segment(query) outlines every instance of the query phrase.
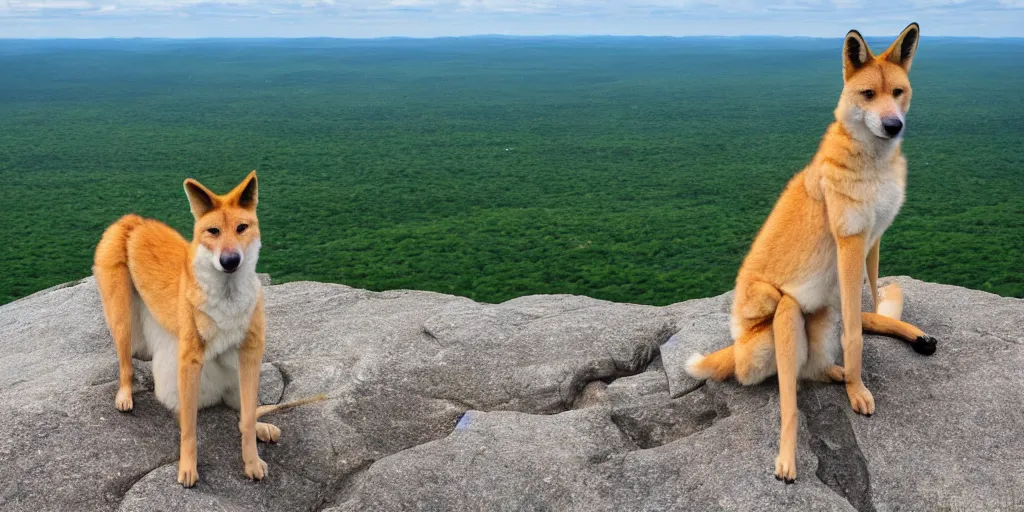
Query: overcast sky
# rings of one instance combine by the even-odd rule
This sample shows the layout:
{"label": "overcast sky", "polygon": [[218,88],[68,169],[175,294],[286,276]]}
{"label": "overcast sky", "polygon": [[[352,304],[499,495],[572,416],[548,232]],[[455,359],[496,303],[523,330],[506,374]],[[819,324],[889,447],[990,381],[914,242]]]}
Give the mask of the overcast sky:
{"label": "overcast sky", "polygon": [[404,36],[421,37],[487,34],[535,35],[767,35],[841,37],[852,27],[869,36],[893,36],[912,20],[921,23],[923,35],[1024,37],[1024,0],[915,0],[898,2],[871,0],[792,0],[771,3],[745,0],[282,0],[0,0],[0,38],[74,37],[358,37]]}

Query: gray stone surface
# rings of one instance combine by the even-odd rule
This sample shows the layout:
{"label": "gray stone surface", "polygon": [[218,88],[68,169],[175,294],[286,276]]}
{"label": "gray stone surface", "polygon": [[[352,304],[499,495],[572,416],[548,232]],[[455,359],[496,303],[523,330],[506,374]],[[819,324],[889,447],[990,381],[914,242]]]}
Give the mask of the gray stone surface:
{"label": "gray stone surface", "polygon": [[865,338],[865,381],[876,397],[877,412],[871,419],[852,414],[841,385],[801,384],[801,418],[797,484],[786,487],[771,477],[778,436],[778,402],[773,381],[746,389],[734,383],[700,383],[686,376],[681,365],[692,352],[714,350],[728,343],[729,294],[660,308],[606,302],[578,296],[530,296],[493,306],[437,293],[406,291],[372,292],[336,285],[304,282],[267,286],[268,349],[261,375],[260,401],[271,403],[324,392],[330,399],[265,417],[284,431],[280,443],[258,447],[269,466],[268,478],[256,484],[243,478],[236,414],[223,406],[203,410],[199,417],[199,484],[188,491],[175,484],[178,435],[175,419],[154,400],[149,363],[136,361],[135,411],[126,415],[115,410],[116,359],[92,279],[67,284],[0,307],[0,495],[0,510],[335,510],[1016,510],[1024,507],[1024,382],[1024,301],[898,277],[906,295],[904,317],[941,339],[937,355],[923,358],[895,339]]}

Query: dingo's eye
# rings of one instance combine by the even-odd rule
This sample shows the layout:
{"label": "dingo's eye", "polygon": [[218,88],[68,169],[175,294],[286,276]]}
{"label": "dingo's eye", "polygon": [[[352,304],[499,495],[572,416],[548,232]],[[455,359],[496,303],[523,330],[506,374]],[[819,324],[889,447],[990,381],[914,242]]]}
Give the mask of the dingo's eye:
{"label": "dingo's eye", "polygon": [[904,92],[905,91],[901,88],[895,88],[893,91],[893,96],[896,97],[897,97],[901,96]]}
{"label": "dingo's eye", "polygon": [[211,227],[206,230],[208,233],[214,236],[218,236],[220,234],[220,230],[219,229],[215,227]]}
{"label": "dingo's eye", "polygon": [[872,90],[865,90],[861,91],[861,93],[866,99],[870,100],[874,98],[875,94],[876,93]]}
{"label": "dingo's eye", "polygon": [[247,230],[249,226],[248,224],[239,224],[236,229],[236,233],[240,234]]}

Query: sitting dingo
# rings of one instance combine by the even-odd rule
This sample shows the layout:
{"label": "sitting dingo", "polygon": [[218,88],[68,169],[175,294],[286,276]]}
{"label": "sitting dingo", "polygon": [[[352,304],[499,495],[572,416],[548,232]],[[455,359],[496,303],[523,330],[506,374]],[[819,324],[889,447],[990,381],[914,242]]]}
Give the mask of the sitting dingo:
{"label": "sitting dingo", "polygon": [[[903,297],[898,287],[890,290],[891,299],[879,305],[877,285],[880,238],[895,217],[904,200],[907,168],[899,147],[912,92],[908,75],[919,41],[919,25],[909,24],[886,51],[875,57],[859,33],[853,30],[846,35],[843,51],[844,87],[835,113],[836,121],[828,128],[811,163],[790,180],[756,238],[738,273],[731,316],[732,345],[707,356],[693,355],[686,368],[694,378],[723,380],[734,375],[743,384],[752,385],[778,373],[781,419],[779,451],[774,476],[791,484],[796,478],[795,454],[798,416],[796,401],[797,376],[844,382],[851,405],[855,412],[870,416],[875,410],[874,399],[861,378],[862,330],[895,336],[907,341],[917,352],[928,355],[935,352],[936,341],[917,328],[898,319]],[[828,335],[833,311],[841,312],[843,366],[834,365],[834,339]],[[865,270],[877,313],[861,313],[861,293]]]}
{"label": "sitting dingo", "polygon": [[229,194],[218,196],[191,178],[183,182],[195,221],[191,245],[165,223],[127,214],[106,230],[96,249],[94,271],[102,299],[106,321],[114,340],[119,362],[119,387],[114,403],[120,411],[132,410],[133,355],[152,359],[155,397],[168,409],[179,412],[180,456],[177,481],[188,488],[198,480],[196,436],[197,409],[222,402],[241,412],[240,426],[245,476],[258,480],[264,477],[268,468],[258,455],[256,440],[277,441],[281,431],[273,425],[255,422],[261,414],[324,398],[320,397],[257,408],[260,368],[265,346],[265,328],[262,289],[255,270],[261,244],[257,215],[257,178],[254,171]]}

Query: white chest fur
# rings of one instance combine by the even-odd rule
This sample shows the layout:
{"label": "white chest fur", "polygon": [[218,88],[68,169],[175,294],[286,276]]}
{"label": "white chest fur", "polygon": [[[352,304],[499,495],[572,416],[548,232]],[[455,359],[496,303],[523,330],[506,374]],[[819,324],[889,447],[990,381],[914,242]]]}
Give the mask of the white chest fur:
{"label": "white chest fur", "polygon": [[874,244],[890,226],[898,213],[905,199],[905,186],[894,177],[878,181],[874,205],[874,213],[868,241],[870,245]]}
{"label": "white chest fur", "polygon": [[233,274],[227,274],[216,269],[212,262],[214,255],[201,246],[197,252],[193,267],[197,283],[206,296],[206,300],[198,309],[209,317],[212,322],[200,322],[200,335],[205,343],[205,359],[210,360],[230,349],[237,349],[245,339],[258,298],[261,286],[255,273],[256,254],[246,254],[241,268]]}
{"label": "white chest fur", "polygon": [[[905,161],[900,157],[896,159],[886,159],[884,165],[863,169],[858,179],[837,182],[821,179],[817,182],[809,177],[811,196],[824,198],[832,229],[841,236],[861,235],[865,237],[865,256],[893,222],[903,203],[905,195]],[[830,240],[817,246],[808,260],[803,272],[791,282],[781,284],[783,292],[795,298],[805,312],[817,311],[822,306],[837,306],[839,302],[836,244]],[[815,192],[819,182],[822,192]]]}
{"label": "white chest fur", "polygon": [[253,283],[232,283],[222,287],[209,287],[206,291],[207,301],[198,308],[212,320],[199,333],[205,344],[205,359],[210,360],[230,349],[237,349],[243,342],[249,330],[259,291],[259,283],[253,275]]}
{"label": "white chest fur", "polygon": [[833,229],[840,236],[863,235],[866,239],[866,245],[870,248],[891,224],[903,203],[905,195],[906,162],[901,155],[894,157],[889,154],[874,160],[869,160],[869,164],[859,170],[857,178],[831,182],[827,180],[823,181],[824,194]]}
{"label": "white chest fur", "polygon": [[[259,247],[258,241],[246,254],[242,266],[233,274],[226,274],[215,269],[212,260],[213,255],[203,249],[199,250],[193,266],[197,282],[205,294],[206,300],[198,309],[209,318],[210,322],[200,322],[204,327],[200,335],[205,343],[204,362],[200,379],[199,408],[223,402],[237,409],[239,402],[238,351],[248,332],[261,289],[255,270]],[[175,411],[179,408],[177,379],[178,367],[178,340],[176,335],[168,332],[160,326],[141,299],[137,299],[134,305],[140,328],[133,331],[133,352],[141,357],[152,357],[155,395],[164,406]]]}
{"label": "white chest fur", "polygon": [[[238,356],[239,346],[244,339],[249,324],[247,319],[243,328],[239,322],[230,322],[226,325],[218,325],[207,342],[200,380],[199,407],[203,408],[222,402],[236,408],[239,403]],[[170,410],[177,411],[179,406],[178,385],[178,337],[164,330],[141,300],[136,300],[136,307],[141,329],[133,336],[133,352],[141,357],[152,357],[154,392],[158,400]],[[223,308],[210,308],[216,316],[224,313]],[[251,311],[245,318],[251,318]]]}
{"label": "white chest fur", "polygon": [[855,198],[854,202],[843,202],[839,212],[840,217],[836,219],[836,230],[841,236],[862,235],[866,238],[866,250],[870,248],[889,227],[902,206],[904,199],[904,188],[901,182],[895,178],[884,177],[862,181],[858,184],[854,194],[846,193]]}

